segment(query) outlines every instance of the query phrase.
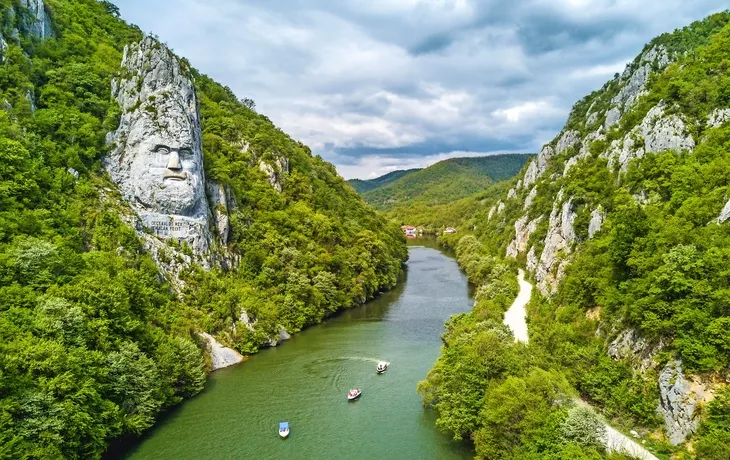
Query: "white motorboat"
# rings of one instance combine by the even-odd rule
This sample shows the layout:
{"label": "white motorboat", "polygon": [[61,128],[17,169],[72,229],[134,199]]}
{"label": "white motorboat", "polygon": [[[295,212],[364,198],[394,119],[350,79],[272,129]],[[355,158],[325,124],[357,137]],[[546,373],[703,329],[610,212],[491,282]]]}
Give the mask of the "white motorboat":
{"label": "white motorboat", "polygon": [[384,361],[381,361],[377,364],[376,371],[379,374],[385,373],[384,372],[388,369],[389,363]]}
{"label": "white motorboat", "polygon": [[356,388],[357,389],[352,389],[348,392],[347,397],[348,401],[353,401],[357,399],[361,396],[361,390]]}
{"label": "white motorboat", "polygon": [[287,438],[289,434],[290,431],[288,422],[281,422],[279,425],[279,434],[281,438]]}

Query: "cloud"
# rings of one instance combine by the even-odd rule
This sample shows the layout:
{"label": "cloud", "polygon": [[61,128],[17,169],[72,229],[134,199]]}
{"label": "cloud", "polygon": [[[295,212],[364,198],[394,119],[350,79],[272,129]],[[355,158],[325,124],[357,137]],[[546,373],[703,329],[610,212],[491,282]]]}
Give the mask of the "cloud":
{"label": "cloud", "polygon": [[641,2],[626,0],[429,0],[279,0],[273,3],[266,0],[117,0],[123,16],[146,31],[154,33],[203,72],[233,89],[237,96],[254,98],[258,108],[282,129],[336,165],[342,175],[366,177],[375,172],[426,164],[442,156],[504,151],[536,151],[559,132],[574,102],[599,87],[636,55],[650,39],[726,7],[721,0],[648,0]]}

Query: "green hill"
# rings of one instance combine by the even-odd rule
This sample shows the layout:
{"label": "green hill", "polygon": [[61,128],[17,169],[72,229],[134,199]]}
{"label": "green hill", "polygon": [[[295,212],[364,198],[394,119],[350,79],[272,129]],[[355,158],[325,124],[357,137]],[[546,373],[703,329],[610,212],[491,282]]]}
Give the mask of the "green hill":
{"label": "green hill", "polygon": [[347,181],[353,188],[357,192],[360,194],[385,186],[407,175],[422,170],[419,168],[413,168],[415,169],[393,171],[377,178],[368,180],[352,179]]}
{"label": "green hill", "polygon": [[426,168],[408,173],[398,179],[362,194],[368,203],[381,210],[388,210],[398,205],[418,203],[436,204],[449,202],[460,199],[485,189],[496,182],[508,179],[517,174],[531,155],[527,154],[504,154],[482,157],[455,158],[442,161]]}
{"label": "green hill", "polygon": [[[730,79],[726,71],[730,62],[730,13],[724,12],[652,40],[622,74],[576,103],[563,129],[519,175],[499,189],[430,211],[458,220],[459,234],[441,236],[440,241],[455,248],[459,262],[477,288],[476,303],[471,314],[455,316],[447,325],[441,356],[419,389],[426,402],[434,405],[439,414],[438,425],[460,439],[474,439],[477,458],[606,458],[607,454],[596,435],[596,415],[570,403],[578,396],[627,433],[631,429],[658,458],[730,459],[730,303],[730,181]],[[523,267],[536,288],[527,309],[530,344],[517,344],[501,321],[517,293],[516,268]]]}

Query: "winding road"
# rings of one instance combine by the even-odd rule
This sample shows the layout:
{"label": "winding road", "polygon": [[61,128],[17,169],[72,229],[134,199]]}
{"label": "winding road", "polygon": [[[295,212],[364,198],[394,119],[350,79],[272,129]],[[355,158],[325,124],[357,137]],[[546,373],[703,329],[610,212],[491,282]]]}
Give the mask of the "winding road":
{"label": "winding road", "polygon": [[[525,273],[521,268],[518,272],[518,281],[520,289],[517,297],[514,302],[505,314],[504,322],[512,331],[516,342],[528,343],[528,329],[526,321],[527,314],[526,307],[531,298],[533,287],[530,283],[525,280]],[[606,430],[606,434],[603,440],[604,445],[609,452],[617,452],[625,454],[641,460],[660,460],[641,445],[611,426],[606,422],[601,420],[604,425]],[[575,402],[581,406],[589,407],[588,403],[577,398]]]}

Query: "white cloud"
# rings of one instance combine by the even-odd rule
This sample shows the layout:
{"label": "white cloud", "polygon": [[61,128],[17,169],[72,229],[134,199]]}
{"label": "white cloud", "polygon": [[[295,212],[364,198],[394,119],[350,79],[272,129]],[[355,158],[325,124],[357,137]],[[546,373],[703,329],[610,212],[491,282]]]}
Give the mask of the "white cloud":
{"label": "white cloud", "polygon": [[[426,164],[451,153],[434,155],[434,151],[537,150],[559,131],[573,103],[601,85],[642,49],[651,38],[726,7],[723,0],[648,0],[641,2],[630,0],[371,0],[278,0],[274,3],[263,0],[117,0],[123,16],[143,29],[155,33],[200,70],[233,89],[238,96],[255,99],[258,110],[295,138],[303,141],[336,165],[343,175],[363,177],[379,171]],[[392,149],[386,153],[375,155],[381,149]]]}

